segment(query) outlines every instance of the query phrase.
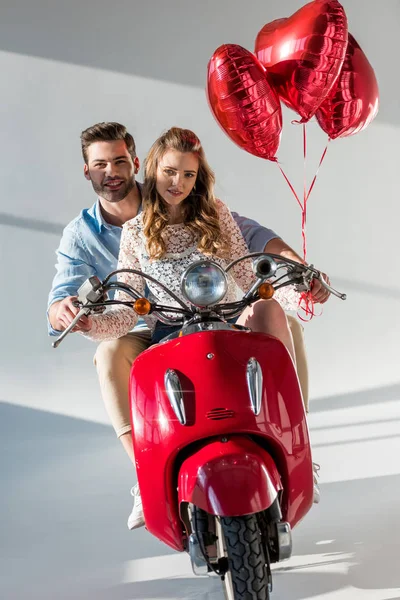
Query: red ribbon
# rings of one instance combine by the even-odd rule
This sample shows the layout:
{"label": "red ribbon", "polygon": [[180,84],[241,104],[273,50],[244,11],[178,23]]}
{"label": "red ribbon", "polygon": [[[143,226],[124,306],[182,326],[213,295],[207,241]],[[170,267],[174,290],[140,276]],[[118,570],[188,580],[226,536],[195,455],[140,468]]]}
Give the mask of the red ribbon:
{"label": "red ribbon", "polygon": [[[292,121],[303,125],[303,147],[304,169],[303,194],[303,201],[301,202],[292,184],[279,163],[276,163],[289,186],[301,209],[301,228],[303,244],[303,258],[306,262],[307,250],[307,238],[306,233],[307,211],[307,203],[314,186],[321,166],[325,158],[330,140],[329,137],[327,145],[321,156],[318,167],[311,184],[307,191],[306,170],[307,146],[306,123],[303,121]],[[316,314],[314,308],[314,303],[311,291],[301,293],[298,308],[298,317],[303,321],[310,321]],[[305,318],[301,316],[300,311],[304,314]]]}

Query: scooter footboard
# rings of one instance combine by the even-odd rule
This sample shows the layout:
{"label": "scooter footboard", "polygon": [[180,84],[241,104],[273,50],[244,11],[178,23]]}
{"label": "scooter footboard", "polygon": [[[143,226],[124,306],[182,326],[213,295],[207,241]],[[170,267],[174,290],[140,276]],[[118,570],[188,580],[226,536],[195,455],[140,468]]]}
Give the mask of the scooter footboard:
{"label": "scooter footboard", "polygon": [[268,453],[249,438],[229,435],[229,439],[221,438],[209,441],[202,447],[184,461],[180,468],[178,482],[178,491],[179,503],[186,502],[194,504],[208,513],[223,516],[237,516],[257,513],[267,509],[272,505],[282,487],[281,480],[274,461]]}

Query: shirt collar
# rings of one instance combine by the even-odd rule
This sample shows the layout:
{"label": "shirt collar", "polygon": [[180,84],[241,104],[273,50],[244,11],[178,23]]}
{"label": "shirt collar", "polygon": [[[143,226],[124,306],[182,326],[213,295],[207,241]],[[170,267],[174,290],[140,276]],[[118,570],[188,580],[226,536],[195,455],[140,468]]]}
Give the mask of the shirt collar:
{"label": "shirt collar", "polygon": [[[98,233],[101,233],[103,229],[111,230],[116,228],[120,229],[122,228],[117,227],[106,222],[102,214],[101,209],[99,198],[93,205],[88,211],[92,218],[94,219]],[[142,183],[136,182],[139,192],[140,196],[142,196]],[[142,210],[142,203],[141,203],[138,210],[138,215]]]}

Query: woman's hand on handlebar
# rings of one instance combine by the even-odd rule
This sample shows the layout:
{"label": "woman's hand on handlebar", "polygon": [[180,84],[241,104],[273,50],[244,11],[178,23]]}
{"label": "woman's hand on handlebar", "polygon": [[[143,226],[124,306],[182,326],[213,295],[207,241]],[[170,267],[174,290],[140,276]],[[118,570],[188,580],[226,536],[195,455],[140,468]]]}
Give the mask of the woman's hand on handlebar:
{"label": "woman's hand on handlebar", "polygon": [[73,329],[72,331],[75,332],[80,332],[78,331],[86,332],[90,331],[92,327],[92,320],[90,316],[82,316],[78,323],[77,324]]}

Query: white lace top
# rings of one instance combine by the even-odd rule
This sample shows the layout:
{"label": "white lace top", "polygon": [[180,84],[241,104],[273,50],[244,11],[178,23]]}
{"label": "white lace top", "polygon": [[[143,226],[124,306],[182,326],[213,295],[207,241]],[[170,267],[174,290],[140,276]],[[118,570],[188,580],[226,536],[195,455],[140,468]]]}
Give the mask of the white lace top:
{"label": "white lace top", "polygon": [[[185,224],[168,225],[162,233],[167,251],[161,259],[150,260],[146,246],[146,239],[143,232],[143,212],[125,223],[122,230],[118,269],[128,268],[139,269],[165,285],[188,305],[187,300],[183,297],[180,287],[181,276],[190,264],[201,259],[211,259],[225,268],[231,261],[241,257],[249,252],[243,237],[227,206],[217,199],[217,208],[222,229],[230,246],[229,259],[206,255],[198,250],[197,241]],[[136,324],[138,317],[132,308],[124,306],[112,306],[102,314],[91,316],[93,325],[90,331],[84,333],[84,336],[96,341],[118,338],[128,333]],[[238,293],[247,291],[255,279],[250,260],[238,264],[228,272],[228,290],[223,302],[231,302],[238,299]],[[147,280],[147,285],[152,296],[157,298],[158,303],[169,306],[176,306],[175,301],[161,288]],[[119,274],[119,281],[130,284],[142,295],[146,292],[143,277],[129,273]],[[297,295],[293,299],[293,292],[279,292],[275,297],[285,309],[297,308]],[[151,314],[143,318],[153,332],[158,318]],[[133,301],[131,297],[118,290],[114,299]]]}

